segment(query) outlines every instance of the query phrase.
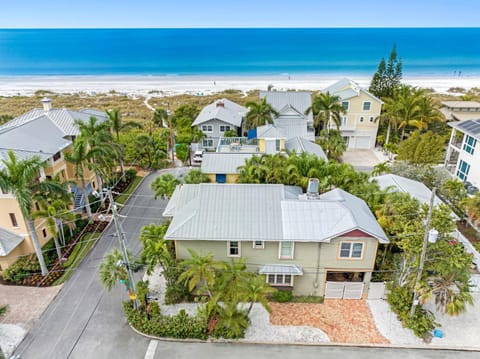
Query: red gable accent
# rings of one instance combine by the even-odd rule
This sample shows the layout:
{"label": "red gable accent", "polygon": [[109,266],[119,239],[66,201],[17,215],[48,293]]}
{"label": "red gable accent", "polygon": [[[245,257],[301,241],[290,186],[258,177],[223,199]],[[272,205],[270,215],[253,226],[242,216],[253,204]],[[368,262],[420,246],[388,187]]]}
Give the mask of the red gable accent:
{"label": "red gable accent", "polygon": [[373,238],[372,236],[360,230],[355,230],[351,231],[340,236],[343,237],[368,237]]}

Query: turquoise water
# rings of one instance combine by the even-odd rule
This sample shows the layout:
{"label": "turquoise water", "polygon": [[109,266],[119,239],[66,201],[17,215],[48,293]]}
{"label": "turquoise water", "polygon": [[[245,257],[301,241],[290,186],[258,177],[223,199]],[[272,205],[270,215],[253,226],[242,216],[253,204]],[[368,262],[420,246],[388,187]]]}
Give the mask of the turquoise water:
{"label": "turquoise water", "polygon": [[0,76],[63,75],[276,75],[280,74],[353,75],[370,75],[375,71],[381,57],[387,57],[393,45],[397,45],[398,52],[403,60],[405,76],[467,76],[480,76],[480,28],[410,28],[402,29],[382,28],[342,29],[98,29],[0,30]]}

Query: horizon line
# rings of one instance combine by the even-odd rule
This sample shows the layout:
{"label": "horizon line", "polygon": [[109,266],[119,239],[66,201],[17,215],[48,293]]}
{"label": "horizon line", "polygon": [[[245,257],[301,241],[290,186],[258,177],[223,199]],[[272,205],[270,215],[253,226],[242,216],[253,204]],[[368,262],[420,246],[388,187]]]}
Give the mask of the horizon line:
{"label": "horizon line", "polygon": [[125,27],[6,27],[4,28],[0,27],[0,30],[128,30],[151,30],[174,29],[480,29],[480,26],[334,26],[326,27],[304,26],[196,26],[174,27],[146,27],[129,26]]}

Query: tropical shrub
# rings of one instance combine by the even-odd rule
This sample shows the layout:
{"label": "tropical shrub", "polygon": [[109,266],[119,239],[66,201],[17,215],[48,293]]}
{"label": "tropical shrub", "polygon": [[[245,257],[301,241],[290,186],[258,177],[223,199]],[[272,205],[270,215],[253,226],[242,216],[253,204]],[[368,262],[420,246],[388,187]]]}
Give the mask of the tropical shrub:
{"label": "tropical shrub", "polygon": [[274,292],[272,296],[272,299],[277,302],[283,303],[284,302],[291,302],[293,298],[293,295],[291,291],[287,290],[279,290],[275,292]]}
{"label": "tropical shrub", "polygon": [[200,317],[190,317],[183,309],[176,316],[165,316],[161,315],[160,311],[150,310],[150,320],[147,316],[147,312],[134,310],[132,303],[128,301],[123,304],[124,311],[128,321],[133,327],[143,333],[154,336],[168,338],[191,339],[196,339],[205,340],[208,338],[207,331],[207,321]]}

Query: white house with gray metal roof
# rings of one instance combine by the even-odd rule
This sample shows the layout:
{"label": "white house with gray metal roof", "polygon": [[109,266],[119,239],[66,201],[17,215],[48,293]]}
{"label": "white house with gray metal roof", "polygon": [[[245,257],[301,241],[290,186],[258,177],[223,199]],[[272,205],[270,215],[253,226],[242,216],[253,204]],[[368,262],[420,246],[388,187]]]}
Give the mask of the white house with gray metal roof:
{"label": "white house with gray metal roof", "polygon": [[[340,131],[347,144],[347,148],[358,149],[373,149],[375,146],[379,123],[376,118],[380,115],[383,102],[368,91],[353,81],[347,78],[344,78],[322,90],[322,92],[331,94],[339,97],[342,105],[346,112],[341,118]],[[335,125],[331,124],[332,128]]]}
{"label": "white house with gray metal roof", "polygon": [[217,260],[229,260],[233,258],[245,258],[248,269],[265,275],[266,281],[274,286],[288,288],[298,295],[324,295],[331,298],[361,298],[366,293],[374,265],[378,245],[390,242],[364,201],[348,193],[338,189],[319,195],[316,191],[319,181],[314,179],[310,182],[308,194],[303,194],[300,188],[275,184],[218,184],[178,185],[162,215],[173,218],[164,239],[174,240],[178,259],[189,258],[188,248],[203,253],[212,252]]}
{"label": "white house with gray metal roof", "polygon": [[312,141],[314,141],[315,137],[313,125],[313,116],[311,112],[309,114],[305,114],[306,110],[312,105],[311,92],[297,91],[260,91],[260,99],[266,98],[266,102],[270,104],[280,115],[274,119],[274,124],[276,128],[282,129],[287,140],[296,137],[302,137]]}
{"label": "white house with gray metal roof", "polygon": [[235,131],[240,137],[242,132],[243,119],[248,110],[244,107],[239,105],[234,102],[224,98],[224,99],[217,100],[213,103],[208,105],[203,108],[191,126],[196,126],[207,136],[203,140],[202,144],[205,149],[213,149],[217,147],[219,138],[223,137],[226,131]]}
{"label": "white house with gray metal roof", "polygon": [[461,181],[471,183],[467,188],[471,193],[476,189],[480,188],[480,146],[478,143],[480,139],[480,112],[477,120],[467,120],[456,122],[450,122],[447,124],[453,128],[446,153],[446,157],[444,162],[444,166],[452,175],[457,177]]}
{"label": "white house with gray metal roof", "polygon": [[440,111],[445,117],[446,121],[453,121],[474,120],[480,118],[480,102],[474,101],[442,101]]}

